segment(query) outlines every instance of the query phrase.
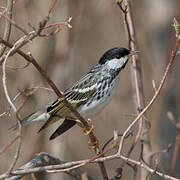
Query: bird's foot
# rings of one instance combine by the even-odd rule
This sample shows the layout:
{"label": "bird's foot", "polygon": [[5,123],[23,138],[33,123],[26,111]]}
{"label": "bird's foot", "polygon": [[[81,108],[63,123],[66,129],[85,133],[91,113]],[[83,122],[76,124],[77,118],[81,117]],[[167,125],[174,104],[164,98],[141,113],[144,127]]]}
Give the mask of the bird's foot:
{"label": "bird's foot", "polygon": [[88,130],[85,126],[83,129],[85,135],[89,135],[94,129],[94,125],[92,123],[90,127]]}
{"label": "bird's foot", "polygon": [[96,139],[92,142],[91,140],[88,141],[88,145],[92,147],[93,149],[97,149],[95,148],[99,147],[99,142],[97,138],[94,138]]}

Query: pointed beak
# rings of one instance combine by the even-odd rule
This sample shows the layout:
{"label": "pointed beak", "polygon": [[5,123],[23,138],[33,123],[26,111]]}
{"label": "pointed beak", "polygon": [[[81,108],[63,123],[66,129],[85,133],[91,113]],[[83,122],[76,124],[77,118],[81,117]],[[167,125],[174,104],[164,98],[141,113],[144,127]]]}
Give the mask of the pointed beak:
{"label": "pointed beak", "polygon": [[130,56],[134,55],[138,53],[140,53],[140,51],[134,50],[135,51],[130,51],[130,55],[129,53]]}

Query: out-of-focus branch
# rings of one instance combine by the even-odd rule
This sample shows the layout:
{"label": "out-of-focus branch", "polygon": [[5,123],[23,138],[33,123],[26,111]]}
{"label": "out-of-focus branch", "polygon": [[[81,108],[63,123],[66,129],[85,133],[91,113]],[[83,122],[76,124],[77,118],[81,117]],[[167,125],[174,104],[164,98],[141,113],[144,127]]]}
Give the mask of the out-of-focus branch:
{"label": "out-of-focus branch", "polygon": [[[33,159],[26,164],[17,169],[17,171],[20,170],[25,170],[37,167],[42,167],[50,165],[63,164],[66,162],[62,161],[59,159],[49,155],[48,153],[42,152],[40,153]],[[81,177],[84,172],[83,172],[79,169],[74,169],[74,170],[66,172],[64,173],[66,173],[78,180],[81,180]],[[16,180],[20,179],[25,175],[27,174],[23,174],[21,175],[15,175],[8,178],[10,180]],[[88,180],[92,180],[92,178],[88,176],[87,175]]]}
{"label": "out-of-focus branch", "polygon": [[174,148],[173,157],[172,155],[172,160],[170,168],[170,174],[173,175],[174,173],[174,172],[176,165],[177,159],[179,154],[180,146],[180,119],[179,117],[179,121],[176,121],[174,118],[173,114],[170,112],[168,112],[167,115],[171,123],[176,127],[176,132],[177,130],[176,135],[176,140]]}
{"label": "out-of-focus branch", "polygon": [[15,136],[16,137],[12,139],[14,140],[10,140],[12,141],[5,146],[5,147],[0,150],[0,155],[8,149],[15,141],[19,138],[20,134],[18,134]]}
{"label": "out-of-focus branch", "polygon": [[78,168],[79,168],[92,162],[100,157],[104,156],[106,153],[110,151],[116,147],[117,147],[118,143],[118,136],[117,131],[114,130],[114,135],[113,139],[114,139],[113,143],[109,146],[102,152],[101,152],[98,154],[97,154],[93,157],[87,161],[83,163],[79,164],[75,166],[69,167],[71,168],[56,170],[52,170],[46,172],[53,172],[51,173],[56,172],[54,173],[68,171]]}
{"label": "out-of-focus branch", "polygon": [[20,26],[16,24],[16,22],[11,19],[7,16],[6,17],[3,13],[1,16],[5,19],[6,19],[6,20],[9,24],[14,26],[22,32],[27,35],[28,34],[27,31]]}
{"label": "out-of-focus branch", "polygon": [[[4,174],[0,175],[0,179],[5,179],[10,177],[8,176],[23,176],[27,174],[39,172],[47,172],[51,170],[58,169],[62,169],[71,167],[76,166],[83,163],[85,164],[91,159],[86,159],[88,160],[83,160],[79,161],[69,162],[61,164],[55,165],[51,165],[40,167],[36,167],[22,168],[22,167],[14,171],[12,171],[11,175]],[[122,155],[115,154],[115,155],[108,156],[106,157],[102,157],[94,160],[94,161],[89,162],[92,163],[102,162],[115,159],[120,158],[125,161],[129,163],[131,163],[138,166],[139,167],[146,169],[149,173],[153,175],[157,175],[165,179],[170,180],[179,180],[179,179],[172,176],[170,176],[166,174],[164,174],[154,169],[153,169],[143,162],[138,161]],[[47,156],[51,156],[49,155],[47,154]],[[41,154],[40,152],[39,156]],[[42,153],[45,154],[47,153]],[[52,159],[55,157],[51,158]],[[29,164],[28,162],[27,164]],[[33,163],[33,160],[32,161]]]}
{"label": "out-of-focus branch", "polygon": [[7,53],[4,59],[2,66],[3,66],[2,69],[2,75],[3,73],[2,78],[3,86],[5,94],[5,96],[9,104],[12,108],[13,110],[16,114],[17,119],[18,119],[19,130],[18,134],[19,132],[18,139],[18,144],[15,155],[14,154],[14,158],[6,174],[10,174],[13,169],[14,168],[19,157],[21,146],[22,141],[21,136],[21,127],[20,120],[17,108],[16,108],[11,99],[9,95],[6,83],[6,63],[9,56],[11,52],[16,47],[16,43]]}
{"label": "out-of-focus branch", "polygon": [[[9,41],[10,34],[11,32],[11,24],[10,22],[6,20],[4,32],[3,39],[7,41]],[[13,2],[13,0],[7,0],[7,9],[6,13],[8,18],[11,19],[12,17]],[[2,56],[5,51],[6,47],[5,45],[1,44],[0,47],[0,57]],[[4,16],[3,13],[2,16]]]}
{"label": "out-of-focus branch", "polygon": [[[148,174],[155,174],[166,179],[173,180],[180,180],[176,178],[162,173],[148,166],[145,162],[141,161],[137,161],[119,154],[116,154],[105,157],[101,157],[103,156],[108,152],[112,150],[113,148],[117,146],[117,140],[118,136],[116,131],[114,131],[114,142],[101,153],[95,156],[90,159],[78,161],[70,162],[66,163],[58,159],[53,157],[46,153],[40,153],[32,160],[23,166],[17,169],[9,174],[1,174],[0,179],[5,179],[7,178],[12,180],[16,179],[20,179],[22,177],[27,174],[41,172],[46,172],[50,173],[63,172],[68,173],[74,176],[76,175],[77,180],[79,178],[77,174],[82,174],[81,172],[79,173],[76,169],[80,167],[84,166],[90,163],[97,163],[120,158],[122,159],[130,165],[129,163],[133,164],[135,165],[131,165],[134,169],[135,167],[134,166],[138,166],[145,169],[150,173]],[[92,179],[90,177],[86,176],[90,179]]]}
{"label": "out-of-focus branch", "polygon": [[[143,88],[142,76],[141,69],[140,58],[138,54],[137,55],[132,57],[131,74],[131,79],[134,96],[134,102],[136,109],[137,113],[140,113],[143,108],[144,108],[145,104]],[[128,44],[130,49],[133,50],[137,50],[137,43],[134,25],[131,7],[131,2],[127,0],[123,0],[123,1],[117,3],[123,13],[124,19],[125,28],[127,33]],[[151,153],[151,146],[149,138],[148,130],[147,128],[146,121],[145,121],[142,116],[139,121],[139,128],[134,142],[128,154],[130,154],[138,141],[139,137],[140,138],[144,140],[143,156],[145,160],[149,165],[150,163],[150,159],[148,155]],[[145,172],[144,169],[141,172],[141,179],[144,179],[147,175],[146,170]],[[122,7],[122,4],[124,4],[125,8]]]}

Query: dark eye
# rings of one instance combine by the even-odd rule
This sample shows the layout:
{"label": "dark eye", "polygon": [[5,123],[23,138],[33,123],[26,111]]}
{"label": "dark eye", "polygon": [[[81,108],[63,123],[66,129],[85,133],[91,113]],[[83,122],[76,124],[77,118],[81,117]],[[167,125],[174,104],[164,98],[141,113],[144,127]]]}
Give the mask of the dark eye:
{"label": "dark eye", "polygon": [[115,58],[120,59],[120,55],[119,54],[115,56],[117,57]]}

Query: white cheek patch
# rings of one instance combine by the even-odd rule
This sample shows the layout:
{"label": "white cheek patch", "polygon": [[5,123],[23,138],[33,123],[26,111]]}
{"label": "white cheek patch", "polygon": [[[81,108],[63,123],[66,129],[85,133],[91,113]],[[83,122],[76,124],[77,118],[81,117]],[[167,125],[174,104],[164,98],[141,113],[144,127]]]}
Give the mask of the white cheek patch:
{"label": "white cheek patch", "polygon": [[121,68],[124,64],[125,63],[127,62],[128,58],[126,57],[118,59],[116,59],[116,58],[111,60],[107,62],[106,61],[107,66],[111,69],[117,69]]}

